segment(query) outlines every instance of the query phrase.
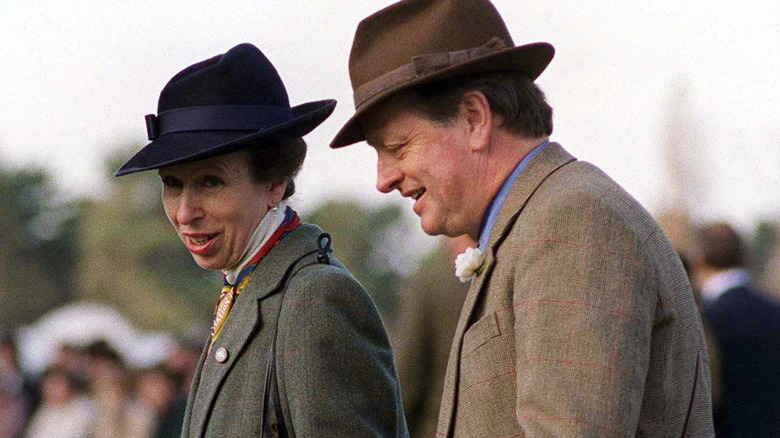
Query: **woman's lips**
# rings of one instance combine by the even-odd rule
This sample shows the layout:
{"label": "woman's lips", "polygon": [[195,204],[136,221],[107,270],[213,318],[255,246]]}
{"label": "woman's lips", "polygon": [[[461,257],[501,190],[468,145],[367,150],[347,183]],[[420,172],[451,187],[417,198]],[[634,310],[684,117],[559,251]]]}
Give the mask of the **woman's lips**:
{"label": "woman's lips", "polygon": [[187,248],[192,254],[199,255],[205,254],[214,243],[219,233],[214,234],[185,234],[185,244]]}

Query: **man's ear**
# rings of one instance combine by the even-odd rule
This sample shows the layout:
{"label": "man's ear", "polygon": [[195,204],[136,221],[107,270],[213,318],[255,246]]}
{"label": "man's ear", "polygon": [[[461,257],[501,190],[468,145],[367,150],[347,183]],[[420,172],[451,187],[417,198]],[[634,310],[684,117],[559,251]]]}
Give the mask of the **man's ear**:
{"label": "man's ear", "polygon": [[467,134],[469,137],[469,146],[472,151],[479,151],[486,150],[489,146],[493,128],[493,114],[487,97],[481,91],[470,91],[465,93],[461,101],[460,108],[460,115],[466,123]]}

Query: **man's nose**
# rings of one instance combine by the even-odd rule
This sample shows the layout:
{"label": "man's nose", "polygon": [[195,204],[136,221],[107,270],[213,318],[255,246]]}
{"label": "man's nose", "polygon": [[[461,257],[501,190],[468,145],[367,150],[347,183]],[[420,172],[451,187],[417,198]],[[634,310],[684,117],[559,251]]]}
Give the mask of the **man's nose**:
{"label": "man's nose", "polygon": [[389,193],[398,188],[398,185],[402,179],[402,174],[396,165],[389,160],[384,158],[380,155],[377,162],[377,182],[376,184],[377,190],[383,193]]}

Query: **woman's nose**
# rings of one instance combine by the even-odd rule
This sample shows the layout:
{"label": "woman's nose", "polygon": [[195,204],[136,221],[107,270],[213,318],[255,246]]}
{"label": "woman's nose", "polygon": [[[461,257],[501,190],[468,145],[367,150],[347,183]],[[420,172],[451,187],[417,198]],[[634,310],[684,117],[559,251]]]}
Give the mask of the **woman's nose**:
{"label": "woman's nose", "polygon": [[176,214],[176,219],[179,224],[186,225],[203,216],[203,209],[196,194],[188,190],[183,190],[180,197]]}

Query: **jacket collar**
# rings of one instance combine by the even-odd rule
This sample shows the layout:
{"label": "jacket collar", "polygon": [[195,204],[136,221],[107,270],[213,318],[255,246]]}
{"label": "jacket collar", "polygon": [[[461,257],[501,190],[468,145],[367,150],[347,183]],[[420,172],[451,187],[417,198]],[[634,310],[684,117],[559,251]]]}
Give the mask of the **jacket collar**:
{"label": "jacket collar", "polygon": [[551,143],[544,146],[517,177],[500,209],[485,252],[485,260],[482,270],[472,283],[463,306],[456,330],[449,360],[440,416],[440,430],[449,433],[456,401],[456,393],[459,377],[461,347],[464,334],[468,327],[476,304],[491,274],[496,262],[496,252],[510,231],[517,218],[522,212],[529,199],[545,180],[559,168],[576,160],[557,143]]}
{"label": "jacket collar", "polygon": [[252,274],[252,279],[241,295],[248,294],[258,300],[263,299],[280,288],[285,278],[284,272],[306,254],[318,251],[317,238],[323,232],[318,226],[309,224],[301,224],[278,242],[264,258]]}
{"label": "jacket collar", "polygon": [[560,144],[551,142],[544,146],[520,174],[508,194],[500,210],[488,243],[489,252],[494,253],[506,236],[515,220],[533,194],[546,179],[556,170],[562,166],[577,159],[562,148]]}

